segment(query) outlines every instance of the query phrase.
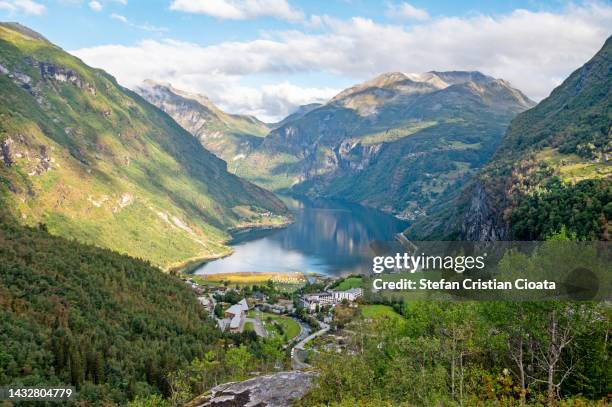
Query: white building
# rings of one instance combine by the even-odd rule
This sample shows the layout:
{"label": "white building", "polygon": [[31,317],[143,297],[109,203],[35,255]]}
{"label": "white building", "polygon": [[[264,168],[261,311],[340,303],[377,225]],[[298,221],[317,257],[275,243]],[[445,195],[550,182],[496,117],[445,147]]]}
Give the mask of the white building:
{"label": "white building", "polygon": [[229,328],[231,332],[241,332],[243,328],[247,312],[249,308],[247,303],[245,299],[242,299],[241,301],[233,305],[224,312],[226,319],[229,319]]}
{"label": "white building", "polygon": [[334,298],[334,302],[337,303],[342,302],[342,300],[346,299],[350,302],[352,302],[363,295],[363,289],[361,288],[351,288],[351,289],[344,291],[332,291]]}
{"label": "white building", "polygon": [[316,311],[317,305],[321,308],[327,306],[334,306],[340,303],[345,299],[350,302],[353,302],[363,295],[363,288],[352,288],[344,291],[332,291],[332,290],[325,292],[304,295],[301,299],[301,305],[310,312]]}

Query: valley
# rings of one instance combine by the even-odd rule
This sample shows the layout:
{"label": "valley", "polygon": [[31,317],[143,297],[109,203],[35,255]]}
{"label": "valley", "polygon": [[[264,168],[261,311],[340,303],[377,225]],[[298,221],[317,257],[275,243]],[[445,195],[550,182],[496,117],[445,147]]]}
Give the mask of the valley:
{"label": "valley", "polygon": [[[458,71],[417,74],[387,73],[343,91],[325,104],[306,107],[269,128],[269,133],[255,132],[249,142],[234,140],[231,120],[225,120],[225,130],[217,136],[211,136],[223,114],[200,95],[188,95],[169,86],[143,87],[141,93],[147,100],[166,111],[188,130],[214,151],[216,143],[233,144],[221,153],[234,173],[270,190],[322,198],[333,198],[366,205],[411,221],[426,214],[435,202],[445,199],[464,185],[492,155],[507,125],[516,114],[534,105],[527,97],[504,81],[475,72]],[[205,111],[217,111],[215,118],[206,119]]]}
{"label": "valley", "polygon": [[[607,406],[610,400],[611,306],[599,296],[573,297],[576,280],[582,293],[604,295],[609,291],[607,267],[612,216],[612,37],[600,51],[537,104],[508,82],[477,71],[386,72],[341,91],[327,101],[303,104],[275,123],[265,123],[251,115],[225,112],[204,95],[184,91],[167,82],[148,80],[130,90],[105,71],[90,66],[20,23],[0,23],[0,386],[75,386],[78,406],[172,407],[177,406],[401,406]],[[513,276],[518,288],[547,289],[546,272],[561,276],[569,269],[571,279],[563,280],[563,296],[541,301],[502,300],[493,294],[480,302],[448,291],[460,287],[454,277],[466,268],[434,269],[439,281],[420,279],[421,288],[439,291],[404,297],[399,267],[388,267],[386,287],[370,285],[374,258],[414,248],[416,240],[445,241],[466,264],[465,241],[544,241],[533,251],[500,250],[500,268],[482,271]],[[508,288],[501,282],[479,274],[466,281],[485,290]],[[89,9],[117,6],[92,2]],[[527,270],[542,279],[524,279]]]}

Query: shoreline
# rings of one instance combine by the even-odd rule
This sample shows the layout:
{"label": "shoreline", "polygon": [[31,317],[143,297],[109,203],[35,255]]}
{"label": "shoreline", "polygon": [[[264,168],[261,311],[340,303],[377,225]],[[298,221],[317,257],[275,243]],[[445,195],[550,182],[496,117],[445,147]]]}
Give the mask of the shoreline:
{"label": "shoreline", "polygon": [[[229,256],[233,254],[234,250],[228,246],[228,252],[214,256],[196,257],[178,263],[167,268],[166,271],[172,274],[179,274],[192,275],[200,267],[209,262],[221,259]],[[225,246],[241,235],[257,231],[263,231],[281,229],[285,228],[292,224],[295,221],[292,219],[285,222],[277,224],[261,225],[250,225],[240,226],[228,229],[227,232],[231,237],[224,242]]]}
{"label": "shoreline", "polygon": [[227,230],[231,237],[228,242],[235,239],[236,235],[244,234],[256,231],[261,231],[281,229],[285,228],[294,223],[294,220],[290,220],[282,223],[265,225],[252,224],[248,225],[234,227]]}

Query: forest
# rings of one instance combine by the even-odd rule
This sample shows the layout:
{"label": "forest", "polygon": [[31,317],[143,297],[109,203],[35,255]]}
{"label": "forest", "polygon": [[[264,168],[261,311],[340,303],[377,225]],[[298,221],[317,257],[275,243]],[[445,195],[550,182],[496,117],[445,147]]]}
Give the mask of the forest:
{"label": "forest", "polygon": [[461,302],[424,302],[393,303],[402,318],[381,318],[372,323],[362,322],[350,329],[358,333],[350,338],[348,354],[323,353],[315,361],[321,373],[316,386],[299,405],[306,406],[419,406],[423,405],[472,406],[562,405],[567,406],[606,405],[605,400],[611,389],[612,371],[609,361],[610,348],[609,331],[611,314],[609,306],[591,303],[527,302]]}
{"label": "forest", "polygon": [[548,236],[564,227],[576,235],[578,240],[610,240],[609,219],[612,219],[612,184],[611,180],[601,179],[586,180],[570,185],[563,184],[558,178],[553,178],[538,192],[529,196],[522,196],[516,208],[512,212],[511,219],[513,236],[519,240],[544,240]]}
{"label": "forest", "polygon": [[257,341],[252,332],[241,335],[222,335],[200,305],[192,291],[177,277],[164,273],[147,262],[103,249],[50,235],[43,224],[36,228],[22,226],[1,206],[0,214],[0,345],[0,385],[49,385],[70,384],[76,386],[79,400],[89,405],[113,404],[125,405],[131,400],[162,405],[167,401],[179,406],[213,385],[224,381],[242,379],[252,370],[267,371],[285,358],[279,340]]}

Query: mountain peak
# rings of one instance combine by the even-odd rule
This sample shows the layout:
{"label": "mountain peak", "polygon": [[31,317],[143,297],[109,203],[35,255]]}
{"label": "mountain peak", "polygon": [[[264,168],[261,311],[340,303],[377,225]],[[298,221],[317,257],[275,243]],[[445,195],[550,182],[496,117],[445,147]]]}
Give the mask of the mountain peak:
{"label": "mountain peak", "polygon": [[492,98],[509,106],[520,106],[520,110],[534,106],[534,102],[518,90],[514,88],[506,81],[489,76],[477,71],[431,71],[423,73],[413,73],[391,72],[382,74],[362,83],[356,85],[341,92],[332,99],[330,103],[356,110],[363,116],[370,116],[378,112],[381,105],[389,103],[398,103],[403,104],[417,97],[439,91],[459,92],[468,91],[488,100]]}
{"label": "mountain peak", "polygon": [[157,94],[157,97],[171,96],[173,95],[181,98],[195,101],[204,107],[211,110],[216,114],[220,112],[220,109],[207,97],[201,94],[188,92],[174,87],[172,84],[165,82],[160,82],[150,79],[145,79],[142,84],[135,90],[140,94],[147,99],[146,95],[153,93]]}
{"label": "mountain peak", "polygon": [[432,71],[428,73],[435,75],[450,85],[464,83],[468,82],[472,82],[480,84],[485,83],[489,83],[495,81],[496,79],[490,76],[484,74],[478,71]]}
{"label": "mountain peak", "polygon": [[400,72],[390,72],[388,73],[384,73],[379,75],[374,78],[367,81],[363,83],[363,85],[373,87],[385,87],[404,80],[409,79],[404,73]]}

